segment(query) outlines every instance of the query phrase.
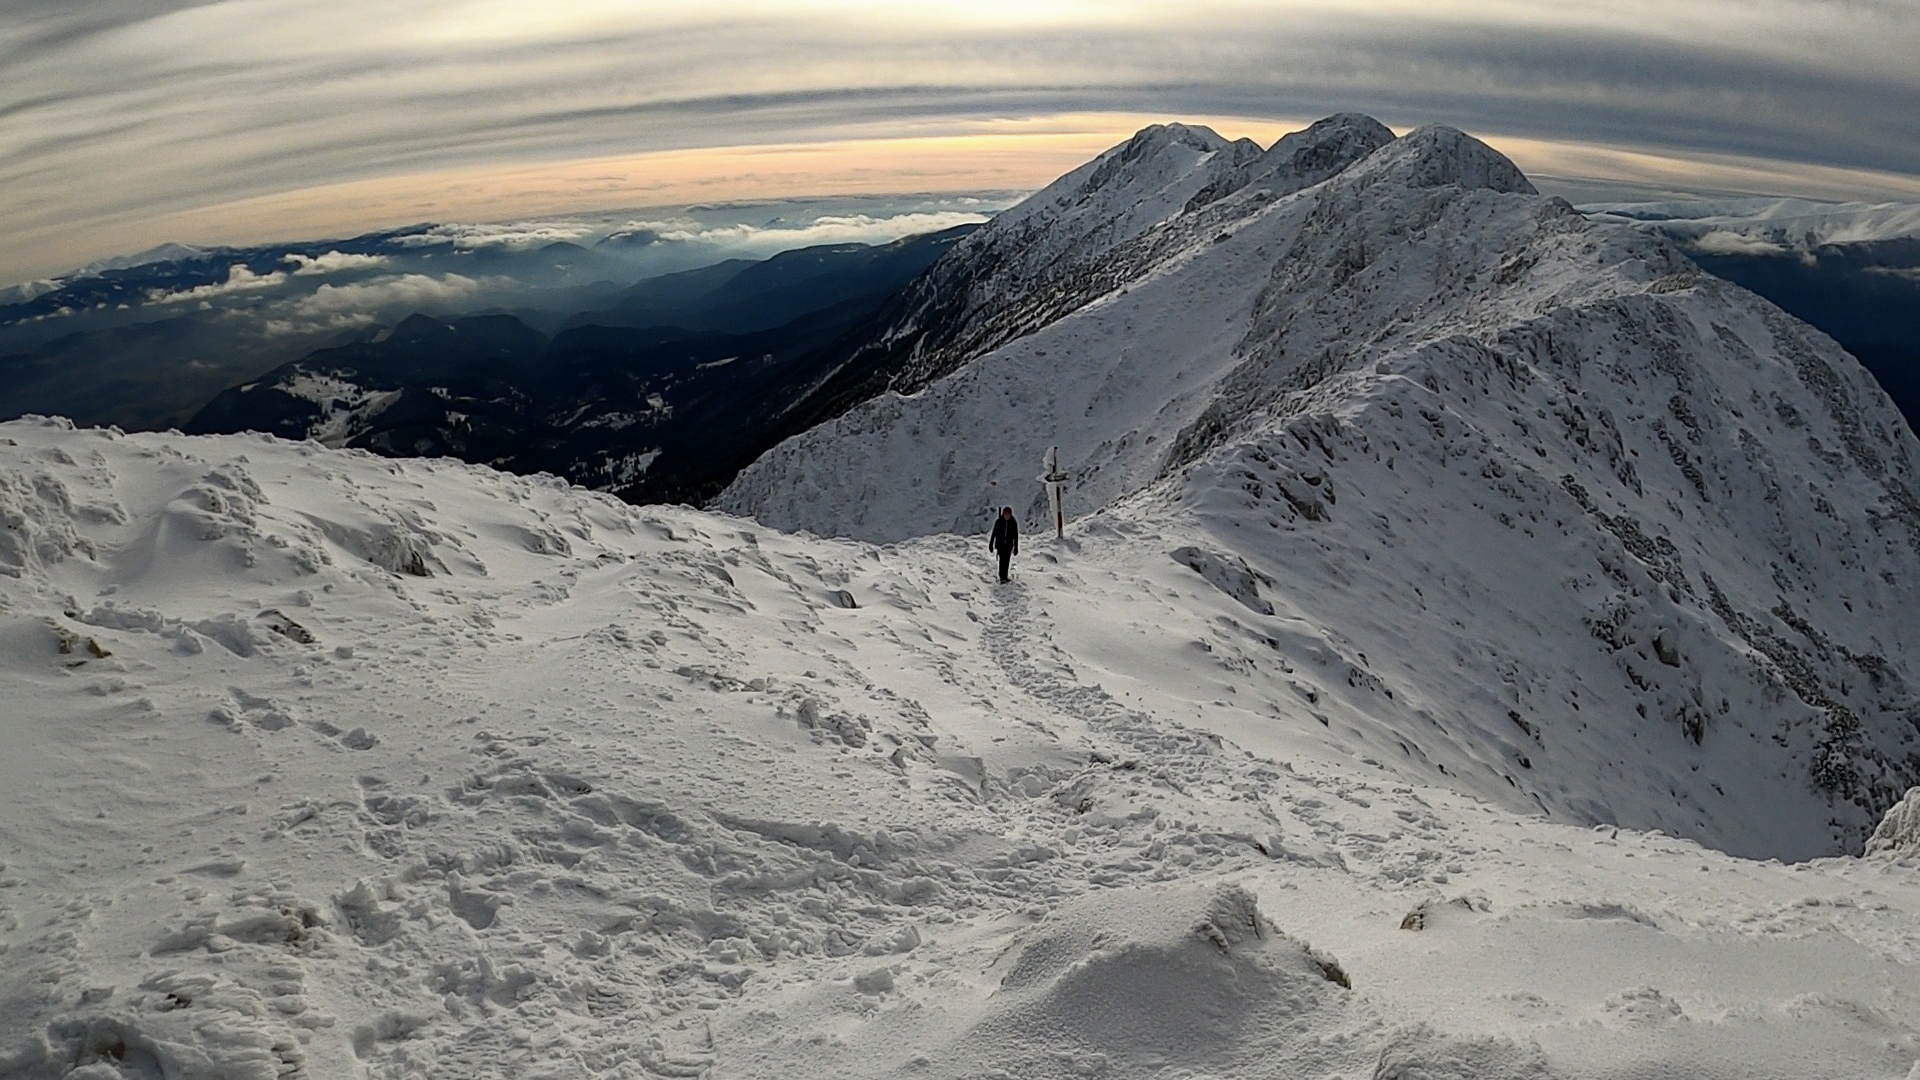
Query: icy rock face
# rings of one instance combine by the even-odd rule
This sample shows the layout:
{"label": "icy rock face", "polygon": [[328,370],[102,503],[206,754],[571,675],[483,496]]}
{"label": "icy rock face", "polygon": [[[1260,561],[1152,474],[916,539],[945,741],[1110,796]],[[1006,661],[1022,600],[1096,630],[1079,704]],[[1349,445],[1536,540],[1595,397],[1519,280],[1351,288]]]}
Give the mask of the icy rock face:
{"label": "icy rock face", "polygon": [[[1619,772],[1594,778],[1593,794],[1541,804],[1574,817],[1610,821],[1638,802],[1640,824],[1723,838],[1729,818],[1774,819],[1772,840],[1721,838],[1737,850],[1812,853],[1823,847],[1800,823],[1833,822],[1832,844],[1855,851],[1881,810],[1913,781],[1911,621],[1903,619],[1920,568],[1913,439],[1871,378],[1827,339],[1739,289],[1700,275],[1665,247],[1585,223],[1562,204],[1500,192],[1503,170],[1465,160],[1451,139],[1439,164],[1403,160],[1399,145],[1329,183],[1251,320],[1243,364],[1225,379],[1204,413],[1177,436],[1166,464],[1174,496],[1198,504],[1210,531],[1233,536],[1251,565],[1281,580],[1370,655],[1401,653],[1406,632],[1353,609],[1345,591],[1363,582],[1442,640],[1453,618],[1470,627],[1486,662],[1456,661],[1465,678],[1446,693],[1500,686],[1481,720],[1465,709],[1441,724],[1486,745],[1512,745],[1490,768],[1517,790],[1567,752],[1537,713],[1571,722],[1559,735]],[[1764,809],[1756,739],[1770,740],[1809,799],[1797,815]],[[1285,491],[1301,468],[1323,469],[1322,490],[1343,498],[1317,523]],[[1627,750],[1595,745],[1594,706],[1626,719]],[[1510,618],[1487,624],[1487,609],[1565,630],[1564,644],[1548,647]],[[1420,187],[1437,172],[1492,179],[1495,188]],[[1613,669],[1589,676],[1580,654],[1598,644]],[[1574,541],[1579,560],[1544,559],[1546,547]],[[1432,745],[1416,722],[1399,729],[1413,750]],[[1410,677],[1433,688],[1449,680],[1430,669]],[[1330,562],[1341,569],[1305,574],[1287,569]],[[1454,596],[1435,601],[1436,575]],[[1311,553],[1293,539],[1318,533]],[[1649,749],[1650,736],[1680,752]]]}
{"label": "icy rock face", "polygon": [[1865,846],[1865,855],[1898,858],[1920,855],[1920,786],[1908,791],[1903,799],[1889,810]]}
{"label": "icy rock face", "polygon": [[[1428,127],[1392,142],[1322,182],[1269,202],[1153,264],[1126,287],[968,363],[909,398],[887,394],[775,449],[741,475],[720,504],[777,526],[881,540],[984,528],[991,505],[1037,516],[1044,493],[1032,479],[1044,448],[1059,445],[1071,514],[1113,507],[1112,520],[1157,528],[1222,567],[1243,563],[1278,620],[1305,619],[1355,658],[1352,675],[1326,692],[1279,673],[1327,724],[1340,703],[1390,734],[1384,753],[1409,775],[1579,822],[1614,822],[1681,833],[1741,854],[1801,857],[1860,848],[1884,810],[1920,777],[1912,717],[1920,714],[1912,611],[1920,606],[1920,445],[1871,376],[1829,339],[1744,290],[1705,275],[1658,236],[1586,220],[1561,200],[1539,196],[1508,160],[1458,130]],[[1262,613],[1216,572],[1242,617]]]}
{"label": "icy rock face", "polygon": [[[1221,555],[1191,546],[1184,546],[1170,553],[1173,560],[1193,570],[1208,582],[1258,614],[1273,615],[1273,606],[1259,595],[1261,576],[1257,575],[1238,557]],[[1272,585],[1271,579],[1266,579],[1265,584]]]}

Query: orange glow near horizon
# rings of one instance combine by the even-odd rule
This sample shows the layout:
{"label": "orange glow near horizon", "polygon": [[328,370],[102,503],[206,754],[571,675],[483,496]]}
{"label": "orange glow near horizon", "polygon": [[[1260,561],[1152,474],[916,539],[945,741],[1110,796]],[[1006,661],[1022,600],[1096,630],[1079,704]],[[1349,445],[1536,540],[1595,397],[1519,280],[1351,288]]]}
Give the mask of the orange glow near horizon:
{"label": "orange glow near horizon", "polygon": [[[179,212],[113,231],[122,248],[137,231],[136,247],[177,240],[195,243],[248,243],[351,233],[426,221],[481,222],[616,209],[828,196],[1036,190],[1162,117],[1126,114],[1088,114],[972,123],[968,132],[783,144],[685,149],[542,163],[476,166],[336,183]],[[1232,138],[1247,137],[1265,145],[1310,122],[1246,118],[1197,120]]]}
{"label": "orange glow near horizon", "polygon": [[189,231],[202,236],[223,229],[259,235],[294,220],[311,223],[308,233],[324,233],[427,221],[490,221],[600,210],[839,195],[1033,189],[1106,148],[1112,142],[1092,133],[1078,136],[948,136],[693,149],[509,166],[491,165],[349,182],[276,194],[162,218],[162,231]]}
{"label": "orange glow near horizon", "polygon": [[[245,244],[339,236],[422,222],[486,222],[600,211],[829,196],[1036,190],[1162,117],[1111,112],[970,123],[965,131],[790,144],[699,148],[550,162],[473,166],[335,183],[213,205],[74,235],[58,246],[70,265],[175,241],[197,244]],[[1597,146],[1491,136],[1486,140],[1531,174],[1662,185],[1678,189],[1718,189],[1836,197],[1867,191],[1889,199],[1920,199],[1920,177],[1732,158],[1678,158]],[[1250,137],[1265,146],[1309,120],[1204,116],[1183,122],[1204,124],[1230,138]]]}

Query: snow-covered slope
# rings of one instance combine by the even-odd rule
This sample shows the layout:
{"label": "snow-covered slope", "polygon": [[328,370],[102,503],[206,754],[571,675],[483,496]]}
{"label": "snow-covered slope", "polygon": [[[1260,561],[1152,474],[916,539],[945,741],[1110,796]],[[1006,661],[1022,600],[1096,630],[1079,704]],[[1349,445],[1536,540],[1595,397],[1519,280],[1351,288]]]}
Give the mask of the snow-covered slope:
{"label": "snow-covered slope", "polygon": [[[1107,514],[1061,547],[1030,543],[1013,585],[994,585],[975,543],[947,534],[887,547],[783,535],[737,518],[651,507],[448,461],[398,461],[261,437],[120,436],[46,421],[0,427],[0,1078],[232,1078],[1024,1077],[1538,1080],[1640,1076],[1902,1080],[1920,1058],[1920,870],[1909,847],[1791,866],[1747,861],[1656,833],[1580,828],[1397,776],[1390,743],[1349,750],[1351,710],[1329,699],[1379,685],[1307,620],[1256,615],[1283,597],[1154,515]],[[1261,731],[1258,755],[1225,733]],[[1269,698],[1278,669],[1301,687]]]}
{"label": "snow-covered slope", "polygon": [[[1071,484],[1077,541],[1151,522],[1178,561],[1251,581],[1227,628],[1190,627],[1214,658],[1180,674],[1201,681],[1241,668],[1270,695],[1235,719],[1232,736],[1259,751],[1271,725],[1252,716],[1304,699],[1335,741],[1403,776],[1575,820],[1659,828],[1744,854],[1794,857],[1859,848],[1883,811],[1920,777],[1920,673],[1913,668],[1920,606],[1920,446],[1871,377],[1827,338],[1749,293],[1703,274],[1657,236],[1587,220],[1561,200],[1540,197],[1505,158],[1456,130],[1428,127],[1390,144],[1328,180],[1272,202],[1041,330],[987,353],[913,396],[885,395],[775,449],[742,474],[717,505],[776,527],[879,540],[982,528],[992,507],[1009,503],[1039,525],[1041,452],[1057,444]],[[1303,677],[1261,643],[1300,633],[1332,657],[1333,677]]]}
{"label": "snow-covered slope", "polygon": [[910,287],[869,341],[845,358],[844,371],[867,373],[900,392],[913,392],[993,347],[1028,334],[1147,273],[1153,266],[1204,234],[1209,238],[1273,200],[1329,177],[1393,138],[1390,131],[1369,117],[1343,113],[1283,138],[1264,152],[1248,139],[1229,142],[1206,127],[1172,124],[1151,126],[1004,212],[954,248]]}

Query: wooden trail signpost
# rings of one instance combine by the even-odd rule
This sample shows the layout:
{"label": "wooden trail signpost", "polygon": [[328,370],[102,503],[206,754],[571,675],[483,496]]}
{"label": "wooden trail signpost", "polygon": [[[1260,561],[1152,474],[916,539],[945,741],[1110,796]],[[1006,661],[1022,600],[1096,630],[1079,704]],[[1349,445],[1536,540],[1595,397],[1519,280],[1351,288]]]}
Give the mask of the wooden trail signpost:
{"label": "wooden trail signpost", "polygon": [[1056,539],[1064,539],[1063,483],[1071,478],[1058,468],[1058,447],[1053,445],[1046,452],[1043,464],[1043,475],[1038,479],[1047,485],[1051,509],[1056,523]]}

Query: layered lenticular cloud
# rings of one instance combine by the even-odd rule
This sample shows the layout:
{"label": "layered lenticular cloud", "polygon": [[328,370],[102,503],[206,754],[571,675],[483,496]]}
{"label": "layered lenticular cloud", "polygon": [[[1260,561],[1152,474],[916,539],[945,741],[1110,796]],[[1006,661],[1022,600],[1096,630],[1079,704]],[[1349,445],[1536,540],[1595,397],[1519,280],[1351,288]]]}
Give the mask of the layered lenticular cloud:
{"label": "layered lenticular cloud", "polygon": [[[12,241],[0,259],[0,279],[20,280],[163,239],[226,243],[418,222],[529,217],[593,208],[809,194],[793,185],[832,183],[835,193],[967,189],[967,166],[930,168],[923,154],[883,152],[908,140],[953,139],[991,188],[1040,183],[1058,171],[1061,141],[1108,135],[1120,118],[1177,117],[1247,125],[1359,108],[1400,127],[1433,120],[1565,150],[1604,148],[1627,173],[1647,161],[1676,176],[1766,175],[1780,192],[1909,199],[1920,193],[1920,8],[1895,0],[1702,0],[1698,3],[1328,0],[1066,3],[709,0],[705,3],[584,1],[536,7],[502,0],[17,0],[0,9],[0,219]],[[796,173],[796,149],[825,153]]]}

